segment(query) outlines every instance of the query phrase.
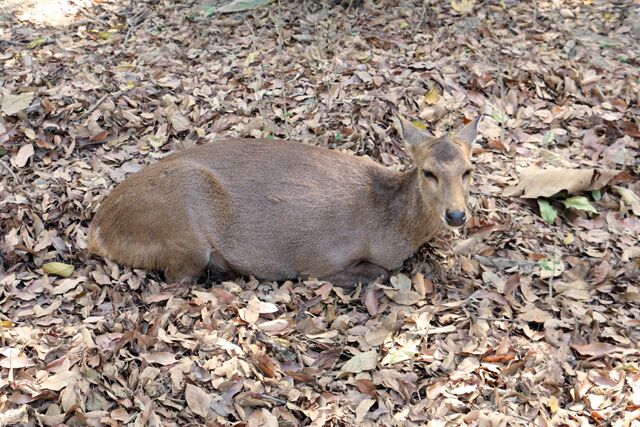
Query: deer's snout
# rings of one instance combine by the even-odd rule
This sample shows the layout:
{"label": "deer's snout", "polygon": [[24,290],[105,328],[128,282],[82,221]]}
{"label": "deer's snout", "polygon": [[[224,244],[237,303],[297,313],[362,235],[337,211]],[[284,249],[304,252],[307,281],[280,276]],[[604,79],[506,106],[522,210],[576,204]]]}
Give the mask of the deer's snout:
{"label": "deer's snout", "polygon": [[454,227],[459,227],[463,225],[466,221],[466,214],[464,210],[446,210],[445,219],[448,225]]}

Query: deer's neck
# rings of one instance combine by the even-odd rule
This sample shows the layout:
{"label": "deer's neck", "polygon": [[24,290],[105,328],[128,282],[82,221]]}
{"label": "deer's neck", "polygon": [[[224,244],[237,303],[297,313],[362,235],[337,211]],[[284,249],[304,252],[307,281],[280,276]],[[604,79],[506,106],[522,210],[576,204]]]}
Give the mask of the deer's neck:
{"label": "deer's neck", "polygon": [[422,179],[419,169],[415,169],[405,172],[397,172],[387,170],[379,185],[383,207],[385,211],[384,217],[387,224],[400,233],[413,248],[413,250],[417,249],[439,232],[442,227],[442,221],[439,215],[439,211],[435,200],[429,200],[428,195],[422,188]]}

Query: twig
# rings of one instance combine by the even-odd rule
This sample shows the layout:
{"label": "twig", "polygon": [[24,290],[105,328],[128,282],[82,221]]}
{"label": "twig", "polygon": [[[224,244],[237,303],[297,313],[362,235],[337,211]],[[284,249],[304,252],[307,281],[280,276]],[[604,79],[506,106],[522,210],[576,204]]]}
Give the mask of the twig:
{"label": "twig", "polygon": [[0,334],[2,347],[6,347],[6,340],[4,330],[3,321],[5,320],[0,320]]}
{"label": "twig", "polygon": [[5,43],[11,45],[22,46],[28,44],[28,42],[22,41],[17,41],[4,39],[0,39],[0,44]]}
{"label": "twig", "polygon": [[18,178],[17,176],[9,166],[9,165],[4,162],[4,161],[0,159],[0,165],[1,165],[10,173],[14,180],[17,184],[22,184],[22,183]]}
{"label": "twig", "polygon": [[109,93],[105,94],[88,110],[79,117],[79,120],[83,119],[88,116],[96,110],[106,99],[109,95]]}
{"label": "twig", "polygon": [[142,21],[142,18],[147,15],[148,11],[146,10],[142,10],[142,11],[138,13],[132,17],[128,24],[128,29],[123,42],[123,48],[126,49],[128,41],[130,37],[132,31],[135,27],[139,26]]}
{"label": "twig", "polygon": [[84,7],[75,1],[71,0],[71,3],[75,5],[78,9],[79,12],[83,15],[89,20],[95,23],[102,25],[106,24],[105,23],[91,15]]}
{"label": "twig", "polygon": [[500,318],[488,317],[475,317],[476,320],[495,321],[515,322],[519,322],[521,320],[519,319]]}

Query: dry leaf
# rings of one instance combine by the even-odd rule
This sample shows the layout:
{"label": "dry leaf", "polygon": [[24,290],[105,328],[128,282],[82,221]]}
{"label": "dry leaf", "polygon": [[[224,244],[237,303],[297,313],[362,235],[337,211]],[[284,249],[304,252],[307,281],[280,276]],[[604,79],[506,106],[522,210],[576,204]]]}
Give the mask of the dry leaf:
{"label": "dry leaf", "polygon": [[355,423],[357,423],[362,422],[368,413],[370,409],[376,401],[377,400],[371,399],[364,399],[362,400],[361,400],[356,409],[355,414],[356,414]]}
{"label": "dry leaf", "polygon": [[12,94],[8,94],[3,97],[1,103],[0,111],[5,114],[9,116],[15,115],[15,114],[28,108],[32,101],[34,97],[34,92],[24,92],[19,94],[14,95]]}
{"label": "dry leaf", "polygon": [[66,278],[70,277],[73,272],[75,267],[73,265],[57,262],[51,262],[43,265],[42,269],[45,274],[55,275]]}
{"label": "dry leaf", "polygon": [[39,384],[41,388],[55,391],[59,391],[73,383],[75,383],[76,379],[79,377],[79,373],[75,371],[62,371],[46,378]]}
{"label": "dry leaf", "polygon": [[609,355],[613,355],[614,353],[627,354],[631,354],[638,353],[638,349],[629,349],[621,347],[606,343],[596,341],[588,344],[571,344],[571,348],[575,350],[580,354],[585,356],[596,357],[601,357]]}
{"label": "dry leaf", "polygon": [[9,409],[0,413],[0,425],[3,426],[19,425],[22,426],[28,425],[29,418],[27,408],[28,410],[28,405],[21,405],[20,407],[13,409]]}
{"label": "dry leaf", "polygon": [[187,384],[185,391],[185,398],[188,406],[195,414],[205,418],[207,417],[211,405],[212,399],[211,395],[207,393],[199,387],[192,384]]}
{"label": "dry leaf", "polygon": [[20,168],[25,166],[30,158],[34,155],[34,149],[32,144],[28,143],[23,145],[20,149],[16,155],[12,160],[13,165]]}
{"label": "dry leaf", "polygon": [[574,194],[582,191],[602,189],[619,171],[606,169],[576,169],[554,168],[543,169],[536,167],[529,167],[520,171],[520,181],[518,185],[506,188],[502,194],[507,197],[518,196],[526,198],[550,197],[564,190],[570,194]]}
{"label": "dry leaf", "polygon": [[422,300],[422,298],[420,294],[414,291],[402,291],[384,290],[385,294],[392,300],[397,304],[406,305],[413,305]]}
{"label": "dry leaf", "polygon": [[157,352],[153,353],[144,353],[139,356],[148,363],[156,363],[163,366],[171,365],[177,363],[176,356],[174,353],[168,352]]}
{"label": "dry leaf", "polygon": [[622,197],[625,203],[630,206],[633,212],[636,216],[640,216],[640,197],[635,194],[632,190],[623,187],[617,186],[611,187],[616,190]]}
{"label": "dry leaf", "polygon": [[548,312],[531,305],[525,307],[525,311],[517,316],[517,318],[524,321],[531,322],[543,323],[554,318],[554,316]]}
{"label": "dry leaf", "polygon": [[390,352],[382,359],[381,364],[383,366],[393,365],[394,364],[413,359],[418,353],[417,347],[413,346],[405,346]]}
{"label": "dry leaf", "polygon": [[350,373],[358,373],[375,369],[377,365],[378,357],[378,353],[374,350],[369,351],[361,353],[355,356],[348,361],[343,364],[340,372],[341,374]]}
{"label": "dry leaf", "polygon": [[475,4],[475,0],[450,0],[450,4],[453,10],[454,9],[456,12],[461,13],[467,13],[473,10],[474,4]]}

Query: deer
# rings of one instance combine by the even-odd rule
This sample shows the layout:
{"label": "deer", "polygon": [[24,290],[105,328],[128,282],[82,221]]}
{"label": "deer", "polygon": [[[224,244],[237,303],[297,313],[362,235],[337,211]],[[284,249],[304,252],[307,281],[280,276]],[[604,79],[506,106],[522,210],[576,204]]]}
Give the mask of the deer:
{"label": "deer", "polygon": [[398,116],[396,124],[413,167],[400,171],[384,166],[369,158],[313,145],[276,139],[229,138],[183,149],[127,177],[99,205],[88,231],[88,248],[91,253],[133,268],[161,271],[168,283],[195,283],[207,271],[215,276],[233,274],[271,281],[281,281],[304,277],[327,281],[338,287],[351,288],[358,284],[366,285],[402,267],[405,260],[444,228],[464,226],[467,218],[467,201],[472,171],[471,155],[480,116],[460,129],[442,137],[431,137],[408,120]]}

